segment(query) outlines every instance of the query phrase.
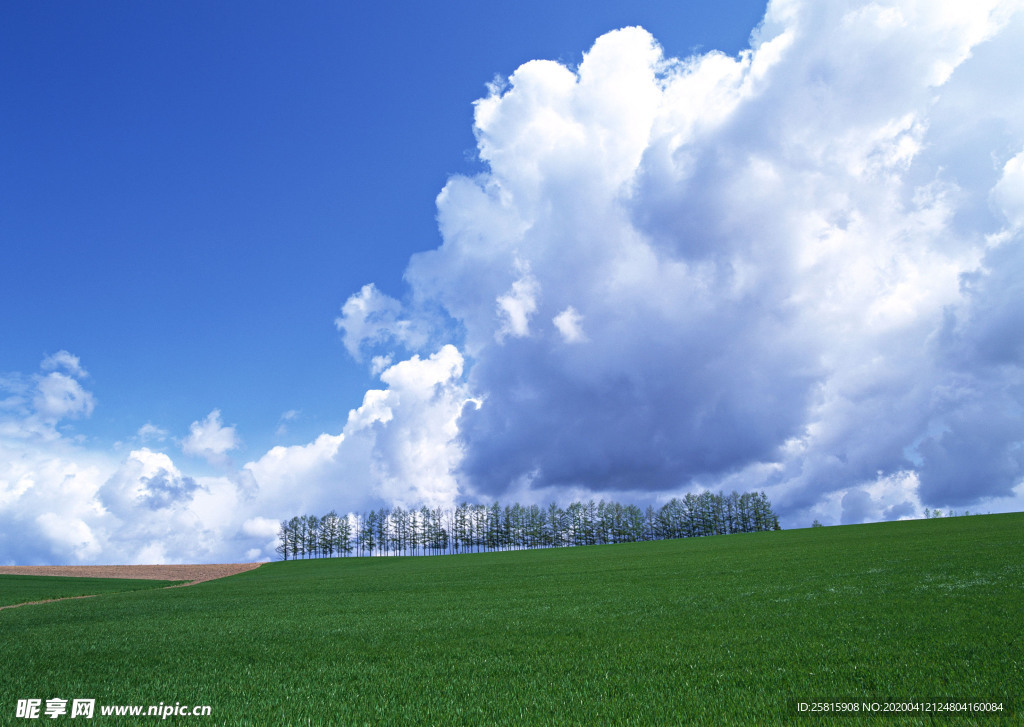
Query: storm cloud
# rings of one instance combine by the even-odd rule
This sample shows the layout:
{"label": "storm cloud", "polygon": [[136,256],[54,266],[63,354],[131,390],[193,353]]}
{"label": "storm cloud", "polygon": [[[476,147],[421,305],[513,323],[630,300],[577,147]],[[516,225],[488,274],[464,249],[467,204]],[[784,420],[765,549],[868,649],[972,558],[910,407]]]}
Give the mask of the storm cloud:
{"label": "storm cloud", "polygon": [[436,201],[443,245],[409,261],[407,306],[389,303],[388,316],[402,323],[387,337],[378,323],[361,341],[347,328],[349,350],[396,355],[420,312],[441,308],[451,320],[448,331],[467,358],[467,390],[478,402],[458,418],[461,492],[490,498],[565,490],[661,498],[699,488],[767,489],[792,525],[819,515],[832,522],[910,516],[923,507],[978,505],[1016,496],[1022,473],[1021,389],[1022,147],[1021,96],[1011,75],[1024,35],[1019,3],[941,3],[772,2],[747,51],[734,58],[715,52],[669,59],[645,29],[629,27],[600,37],[575,68],[548,60],[527,62],[475,104],[475,130],[485,173],[450,179]]}

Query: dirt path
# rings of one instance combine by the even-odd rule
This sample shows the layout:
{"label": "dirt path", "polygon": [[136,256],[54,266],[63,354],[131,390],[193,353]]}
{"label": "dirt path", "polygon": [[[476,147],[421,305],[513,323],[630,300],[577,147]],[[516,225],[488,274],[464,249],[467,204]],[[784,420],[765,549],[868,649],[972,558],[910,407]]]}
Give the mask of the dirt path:
{"label": "dirt path", "polygon": [[[28,575],[78,577],[189,581],[174,587],[189,586],[251,570],[259,567],[263,563],[246,563],[241,564],[149,565],[121,566],[0,566],[0,575]],[[31,605],[37,605],[78,598],[92,598],[94,594],[0,606],[0,610]]]}
{"label": "dirt path", "polygon": [[27,602],[0,606],[0,610],[10,609],[25,606],[37,605],[67,600],[90,598],[95,597],[100,594],[92,594],[90,595],[72,596],[54,599],[49,599],[38,601]]}

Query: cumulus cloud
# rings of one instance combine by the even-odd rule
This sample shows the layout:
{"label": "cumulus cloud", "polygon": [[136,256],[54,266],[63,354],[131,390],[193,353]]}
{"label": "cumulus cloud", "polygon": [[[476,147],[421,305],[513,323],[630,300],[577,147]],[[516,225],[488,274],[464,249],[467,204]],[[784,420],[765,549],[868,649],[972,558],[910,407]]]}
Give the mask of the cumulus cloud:
{"label": "cumulus cloud", "polygon": [[367,390],[360,406],[350,411],[344,430],[338,435],[323,434],[307,445],[277,446],[242,468],[258,493],[253,497],[262,513],[326,512],[332,509],[358,511],[383,504],[424,505],[453,505],[461,491],[456,472],[461,457],[457,421],[463,407],[475,405],[468,396],[463,378],[464,359],[454,346],[447,345],[423,359],[417,355],[386,368],[378,375],[385,388]]}
{"label": "cumulus cloud", "polygon": [[79,359],[65,351],[43,358],[38,373],[28,376],[18,373],[0,374],[0,435],[21,439],[39,439],[54,440],[60,436],[58,429],[64,420],[89,418],[96,404],[95,396],[83,386],[80,379],[87,377],[87,373],[80,365]]}
{"label": "cumulus cloud", "polygon": [[42,418],[54,421],[65,418],[89,417],[94,407],[94,396],[84,389],[76,379],[66,374],[55,371],[37,378],[36,389],[33,404],[36,411]]}
{"label": "cumulus cloud", "polygon": [[110,511],[121,516],[130,517],[142,508],[153,510],[165,509],[180,501],[187,500],[198,486],[193,478],[182,475],[168,455],[142,448],[131,452],[115,474],[104,483],[99,493],[104,506]]}
{"label": "cumulus cloud", "polygon": [[424,345],[427,339],[423,326],[401,316],[402,304],[397,300],[383,293],[372,283],[364,286],[358,293],[351,296],[342,307],[342,314],[335,321],[336,328],[341,332],[344,345],[351,356],[361,362],[363,349],[382,343],[396,343],[412,349]]}
{"label": "cumulus cloud", "polygon": [[529,319],[537,311],[537,298],[539,294],[539,286],[535,278],[529,274],[528,267],[518,263],[522,275],[513,282],[510,290],[497,298],[497,308],[501,321],[500,328],[496,334],[496,339],[499,343],[509,336],[521,338],[529,335]]}
{"label": "cumulus cloud", "polygon": [[61,350],[54,354],[44,358],[39,367],[44,371],[57,371],[62,370],[67,374],[76,378],[82,378],[88,375],[80,363],[80,358],[65,350]]}
{"label": "cumulus cloud", "polygon": [[169,456],[143,447],[130,453],[103,482],[96,493],[96,505],[102,509],[103,517],[96,518],[94,528],[103,540],[103,556],[130,563],[163,562],[208,562],[220,560],[239,560],[243,547],[259,542],[261,538],[244,532],[242,526],[249,504],[243,487],[229,477],[192,477],[182,473]]}
{"label": "cumulus cloud", "polygon": [[406,506],[426,505],[437,506],[453,505],[460,491],[456,473],[463,454],[459,443],[457,421],[463,409],[475,407],[462,379],[464,359],[455,346],[447,345],[425,359],[416,356],[396,364],[381,373],[380,378],[389,388],[367,392],[363,405],[352,413],[345,431],[351,436],[373,436],[372,472],[375,480],[374,491],[381,499]]}
{"label": "cumulus cloud", "polygon": [[[672,60],[643,28],[627,28],[601,36],[575,69],[547,60],[526,63],[475,105],[475,130],[485,174],[451,179],[436,200],[443,245],[413,258],[406,272],[413,302],[440,307],[454,320],[459,346],[469,356],[466,393],[481,403],[464,409],[457,422],[459,486],[478,496],[588,490],[658,498],[701,487],[766,488],[792,523],[828,511],[833,522],[908,516],[913,509],[1012,497],[1021,483],[1020,370],[1021,170],[1024,125],[1007,62],[1019,63],[1024,31],[1019,3],[994,1],[971,4],[773,2],[748,49],[734,58],[715,52]],[[396,320],[415,320],[416,305],[388,313]]]}
{"label": "cumulus cloud", "polygon": [[574,307],[570,306],[554,317],[552,321],[559,332],[567,343],[579,343],[585,341],[586,337],[581,326],[582,321],[582,317]]}
{"label": "cumulus cloud", "polygon": [[[228,477],[193,477],[182,472],[167,454],[139,446],[125,457],[84,445],[81,436],[67,436],[61,421],[90,415],[94,400],[78,379],[87,376],[77,357],[63,351],[44,360],[37,375],[7,374],[0,378],[6,396],[0,409],[0,562],[14,564],[212,562],[238,561],[242,553],[257,551],[256,557],[270,557],[265,536],[247,531],[241,525],[257,509],[252,483],[241,473]],[[213,456],[230,450],[233,440],[220,424],[217,411],[193,427],[190,443],[200,455]],[[142,442],[163,439],[168,433],[150,423],[141,427],[135,437]]]}
{"label": "cumulus cloud", "polygon": [[1003,168],[1001,177],[992,190],[991,196],[994,203],[1010,224],[1011,230],[1017,232],[1024,228],[1024,152],[1021,152],[1006,162]]}
{"label": "cumulus cloud", "polygon": [[[265,545],[265,539],[243,531],[240,525],[254,505],[241,487],[229,478],[194,478],[182,473],[168,455],[140,447],[122,459],[89,449],[61,437],[12,439],[3,435],[0,446],[0,562],[11,564],[214,562],[238,561],[244,549]],[[261,557],[272,555],[261,550]]]}
{"label": "cumulus cloud", "polygon": [[143,443],[151,441],[155,441],[159,442],[163,441],[167,438],[169,433],[165,430],[149,422],[148,422],[137,430],[136,437]]}
{"label": "cumulus cloud", "polygon": [[256,537],[260,537],[269,540],[273,540],[279,529],[279,521],[272,520],[268,518],[256,517],[243,522],[241,529],[243,533]]}
{"label": "cumulus cloud", "polygon": [[235,449],[239,446],[239,440],[235,428],[231,426],[224,426],[220,421],[221,412],[217,409],[213,409],[202,422],[196,421],[191,424],[189,436],[182,443],[182,451],[187,455],[203,457],[214,464],[222,464],[227,461],[226,453]]}
{"label": "cumulus cloud", "polygon": [[62,349],[55,354],[45,357],[39,366],[41,370],[48,373],[35,376],[35,391],[33,403],[37,415],[46,420],[54,422],[60,419],[86,417],[90,416],[95,405],[94,395],[83,388],[79,380],[88,376],[87,372],[81,367],[79,358]]}
{"label": "cumulus cloud", "polygon": [[96,498],[104,473],[103,463],[86,453],[72,451],[51,441],[24,439],[13,441],[5,437],[0,442],[0,556],[7,563],[67,562],[88,561],[101,555],[103,551],[102,539],[91,526],[104,513]]}
{"label": "cumulus cloud", "polygon": [[[234,428],[223,426],[218,409],[192,425],[182,449],[223,465],[225,474],[213,477],[188,475],[167,453],[140,446],[121,457],[89,449],[51,429],[41,436],[30,405],[33,377],[11,376],[25,400],[4,417],[6,427],[0,434],[0,551],[4,563],[230,562],[274,557],[276,523],[289,515],[337,510],[359,511],[386,503],[453,505],[461,490],[455,473],[461,457],[457,421],[464,407],[474,405],[465,390],[463,357],[454,346],[444,346],[432,354],[405,359],[380,371],[381,388],[368,391],[340,434],[322,434],[307,445],[276,446],[234,471],[223,457],[238,445]],[[144,426],[139,433],[152,436],[157,428]]]}

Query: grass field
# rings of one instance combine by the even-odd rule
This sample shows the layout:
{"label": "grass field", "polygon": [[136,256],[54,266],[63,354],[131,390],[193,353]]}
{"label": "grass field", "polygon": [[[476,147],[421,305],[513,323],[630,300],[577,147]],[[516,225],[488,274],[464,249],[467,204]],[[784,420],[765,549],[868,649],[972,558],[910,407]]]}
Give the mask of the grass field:
{"label": "grass field", "polygon": [[0,574],[0,606],[78,596],[161,588],[179,583],[179,581],[166,581],[131,579],[13,575]]}
{"label": "grass field", "polygon": [[210,704],[212,716],[170,719],[199,724],[525,724],[832,724],[838,716],[797,712],[799,702],[914,703],[1002,703],[1003,712],[854,716],[846,722],[861,724],[1021,724],[1024,690],[1024,513],[722,536],[712,538],[521,552],[431,557],[342,559],[273,563],[251,572],[186,588],[124,593],[0,611],[0,724],[14,723],[18,698],[96,698],[97,718],[105,724],[143,724],[159,718],[100,717],[100,705]]}

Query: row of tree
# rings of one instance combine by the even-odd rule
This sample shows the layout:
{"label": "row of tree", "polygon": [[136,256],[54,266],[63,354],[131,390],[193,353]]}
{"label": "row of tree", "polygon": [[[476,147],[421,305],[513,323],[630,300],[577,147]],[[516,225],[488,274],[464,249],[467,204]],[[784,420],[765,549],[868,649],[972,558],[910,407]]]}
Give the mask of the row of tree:
{"label": "row of tree", "polygon": [[556,503],[545,506],[461,504],[454,509],[433,508],[407,509],[400,507],[340,515],[334,511],[322,516],[297,516],[280,523],[277,552],[284,560],[315,557],[387,555],[425,555],[633,542],[781,529],[765,493],[718,493],[704,492],[673,499],[658,509],[603,501],[574,502],[564,509]]}

